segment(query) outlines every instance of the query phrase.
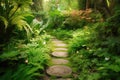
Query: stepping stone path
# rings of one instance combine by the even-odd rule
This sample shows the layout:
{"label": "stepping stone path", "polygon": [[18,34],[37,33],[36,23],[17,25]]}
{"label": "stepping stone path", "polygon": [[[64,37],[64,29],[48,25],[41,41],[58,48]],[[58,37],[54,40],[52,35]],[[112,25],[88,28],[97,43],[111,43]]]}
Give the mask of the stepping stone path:
{"label": "stepping stone path", "polygon": [[55,64],[68,64],[69,62],[69,61],[64,59],[60,59],[54,58],[53,60],[52,58],[52,63]]}
{"label": "stepping stone path", "polygon": [[68,57],[67,48],[67,44],[66,44],[62,41],[55,39],[53,39],[53,43],[55,48],[53,52],[51,54],[52,60],[51,60],[53,65],[48,67],[46,70],[46,72],[49,76],[53,76],[57,78],[53,79],[47,79],[49,78],[45,79],[43,80],[72,80],[72,79],[68,77],[71,75],[72,75],[72,69],[68,66],[66,65],[70,62],[66,59],[64,59]]}

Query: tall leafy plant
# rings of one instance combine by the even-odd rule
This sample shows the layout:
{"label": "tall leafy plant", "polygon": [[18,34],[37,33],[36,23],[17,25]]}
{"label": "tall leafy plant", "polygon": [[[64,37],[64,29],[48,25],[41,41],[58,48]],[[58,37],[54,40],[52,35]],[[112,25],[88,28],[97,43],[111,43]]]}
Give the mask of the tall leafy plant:
{"label": "tall leafy plant", "polygon": [[2,80],[25,80],[23,79],[28,80],[37,80],[41,78],[42,78],[43,74],[44,74],[44,70],[45,66],[49,64],[48,62],[50,59],[50,57],[48,53],[50,53],[50,49],[49,49],[47,44],[46,43],[50,40],[50,36],[48,35],[41,35],[41,36],[34,38],[32,38],[28,44],[24,44],[24,41],[22,40],[17,40],[19,39],[15,40],[15,39],[10,42],[9,45],[8,45],[4,48],[4,52],[1,54],[0,55],[0,75],[1,73],[0,78]]}
{"label": "tall leafy plant", "polygon": [[26,1],[18,0],[0,0],[0,27],[1,25],[0,30],[0,37],[2,40],[0,42],[4,42],[8,41],[14,32],[15,29],[19,29],[20,30],[24,29],[27,33],[28,36],[29,32],[33,32],[32,31],[30,27],[25,20],[25,16],[29,15],[27,14],[31,15],[28,13],[24,13],[24,11],[28,10],[29,5],[31,4],[32,0],[24,0]]}

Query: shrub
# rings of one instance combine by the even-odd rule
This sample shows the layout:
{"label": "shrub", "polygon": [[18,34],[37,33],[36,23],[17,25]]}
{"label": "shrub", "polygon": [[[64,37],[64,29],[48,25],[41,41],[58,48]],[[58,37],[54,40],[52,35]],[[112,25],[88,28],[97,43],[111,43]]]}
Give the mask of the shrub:
{"label": "shrub", "polygon": [[[9,2],[11,1],[6,0],[8,1],[0,1],[0,25],[1,23],[0,31],[1,29],[0,33],[0,37],[1,41],[0,41],[1,43],[5,43],[9,41],[11,37],[15,36],[19,36],[21,34],[17,35],[21,30],[25,33],[27,34],[25,35],[24,36],[28,35],[26,36],[30,37],[29,36],[32,32],[31,28],[27,22],[28,21],[25,21],[26,18],[25,17],[33,15],[32,14],[27,12],[31,10],[28,9],[32,1],[31,0],[21,1],[14,1],[16,0]],[[26,7],[26,9],[22,9],[24,8]],[[25,10],[27,9],[28,11]],[[19,10],[20,9],[22,10]]]}
{"label": "shrub", "polygon": [[51,32],[50,33],[54,36],[59,39],[66,40],[70,40],[68,39],[72,38],[72,29],[71,31],[58,28],[59,29],[55,29]]}
{"label": "shrub", "polygon": [[20,40],[14,40],[14,41],[12,40],[11,44],[7,45],[4,49],[3,53],[1,53],[0,58],[0,72],[1,76],[0,74],[0,79],[5,80],[25,80],[23,79],[28,80],[38,80],[36,79],[42,77],[44,73],[44,69],[47,64],[48,66],[48,62],[50,58],[48,54],[50,51],[50,50],[47,46],[46,44],[49,40],[50,37],[47,37],[47,35],[44,37],[38,37],[31,39],[29,43],[25,44],[24,41]]}
{"label": "shrub", "polygon": [[104,34],[98,35],[98,31],[96,31],[96,28],[89,28],[85,29],[82,29],[77,32],[76,30],[74,34],[73,32],[73,38],[70,42],[69,48],[69,52],[71,57],[70,59],[73,65],[74,71],[78,76],[74,79],[81,80],[110,80],[114,80],[112,79],[118,80],[120,79],[119,74],[120,76],[120,68],[119,59],[120,57],[118,56],[120,51],[118,49],[120,45],[119,44],[119,37],[113,36],[104,37],[103,38]]}
{"label": "shrub", "polygon": [[56,10],[52,11],[49,12],[49,13],[47,25],[49,29],[50,27],[50,29],[53,28],[59,28],[57,27],[62,26],[63,20],[64,22],[65,17],[60,11]]}
{"label": "shrub", "polygon": [[86,9],[88,10],[73,10],[69,12],[64,13],[66,12],[62,13],[66,16],[67,16],[65,19],[65,21],[63,23],[65,29],[75,29],[82,28],[91,22],[93,22],[95,18],[94,18],[91,16],[93,13],[94,12],[90,9]]}
{"label": "shrub", "polygon": [[[78,51],[82,49],[86,49],[89,48],[89,44],[88,43],[90,39],[91,41],[93,37],[94,39],[95,35],[93,35],[93,31],[89,28],[87,26],[83,29],[80,29],[75,31],[73,34],[73,39],[71,39],[69,47],[69,53],[72,53],[70,54],[75,53]],[[92,35],[92,38],[91,37]]]}
{"label": "shrub", "polygon": [[28,80],[37,80],[34,78],[37,78],[37,76],[41,76],[41,74],[37,71],[39,71],[39,67],[33,66],[32,65],[20,64],[18,68],[14,68],[14,69],[15,70],[11,69],[8,70],[4,73],[5,74],[0,76],[1,80],[25,80],[23,79]]}

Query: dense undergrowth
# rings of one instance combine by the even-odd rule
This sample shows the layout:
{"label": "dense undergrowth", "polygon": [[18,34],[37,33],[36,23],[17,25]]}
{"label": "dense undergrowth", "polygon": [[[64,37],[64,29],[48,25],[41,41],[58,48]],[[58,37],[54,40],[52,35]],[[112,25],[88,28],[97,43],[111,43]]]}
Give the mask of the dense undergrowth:
{"label": "dense undergrowth", "polygon": [[15,40],[15,39],[11,41],[11,43],[4,48],[3,52],[0,56],[0,75],[1,73],[0,78],[2,80],[25,80],[23,79],[28,80],[33,80],[40,79],[41,76],[41,79],[44,73],[45,66],[49,65],[48,64],[48,59],[49,61],[50,57],[48,53],[50,52],[50,48],[46,45],[48,42],[50,37],[46,35],[42,35],[31,39],[29,43],[25,43],[24,40]]}
{"label": "dense undergrowth", "polygon": [[94,35],[98,33],[99,32],[95,32],[95,30],[96,28],[91,29],[87,28],[89,29],[79,30],[80,31],[76,35],[76,31],[75,34],[76,36],[74,37],[73,38],[70,42],[71,42],[69,47],[69,51],[71,58],[72,64],[73,62],[73,67],[75,67],[75,71],[78,76],[78,78],[76,79],[81,80],[111,80],[116,79],[114,80],[119,80],[120,78],[118,75],[119,75],[120,69],[119,58],[120,58],[118,53],[120,52],[118,48],[120,47],[120,39],[114,37],[102,38],[101,39],[102,35],[98,36],[101,38],[96,37],[99,35]]}
{"label": "dense undergrowth", "polygon": [[[100,14],[99,14],[95,16],[93,12],[91,15],[88,16],[94,15],[94,19],[90,19],[91,22],[90,23],[86,22],[86,23],[80,21],[84,19],[80,19],[79,23],[77,25],[76,21],[78,17],[76,14],[76,20],[74,17],[74,21],[73,23],[71,22],[67,23],[68,25],[66,26],[66,20],[72,17],[70,16],[66,19],[64,20],[62,25],[57,28],[58,29],[53,30],[52,35],[56,36],[58,38],[66,41],[69,45],[69,54],[72,65],[74,71],[72,72],[77,76],[73,76],[74,78],[74,80],[118,80],[120,79],[119,74],[120,76],[120,55],[119,57],[120,49],[119,51],[120,45],[120,30],[119,23],[120,21],[118,17],[119,17],[119,9],[113,16],[109,18],[105,21],[102,21]],[[77,27],[75,26],[79,26],[79,28]],[[84,16],[85,20],[87,17],[85,18]],[[83,24],[85,25],[80,25]],[[73,20],[72,18],[71,20]]]}
{"label": "dense undergrowth", "polygon": [[37,13],[37,15],[32,13],[30,6],[35,6],[30,4],[34,4],[32,0],[24,0],[26,1],[18,0],[0,0],[0,80],[35,80],[42,79],[46,67],[49,63],[48,62],[50,58],[49,54],[51,50],[49,47],[48,43],[50,42],[50,35],[47,35],[44,30],[40,31],[39,29],[41,28],[42,23],[40,23],[40,22],[36,16],[40,15],[40,13]]}
{"label": "dense undergrowth", "polygon": [[68,43],[70,62],[72,63],[73,73],[73,79],[76,80],[120,80],[120,42],[120,11],[119,0],[98,0],[97,2],[93,0],[36,0],[24,0],[26,1],[20,0],[0,0],[0,80],[37,80],[41,79],[44,75],[44,71],[46,67],[49,63],[48,62],[50,58],[48,54],[51,50],[50,40],[51,36],[46,34],[48,33],[54,36],[59,39],[63,40]]}

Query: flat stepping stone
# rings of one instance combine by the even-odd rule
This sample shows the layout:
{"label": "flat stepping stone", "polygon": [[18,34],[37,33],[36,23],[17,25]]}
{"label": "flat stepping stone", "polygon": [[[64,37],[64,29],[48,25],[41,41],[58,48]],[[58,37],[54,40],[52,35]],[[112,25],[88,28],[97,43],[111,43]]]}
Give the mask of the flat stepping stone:
{"label": "flat stepping stone", "polygon": [[59,44],[55,44],[55,46],[60,47],[66,47],[67,45],[63,43],[57,43]]}
{"label": "flat stepping stone", "polygon": [[51,42],[58,42],[63,43],[63,41],[58,40],[54,40]]}
{"label": "flat stepping stone", "polygon": [[72,71],[73,70],[69,67],[60,65],[55,65],[50,67],[46,70],[46,71],[48,75],[59,77],[63,77],[71,75]]}
{"label": "flat stepping stone", "polygon": [[55,40],[51,41],[56,44],[59,43],[65,43],[63,41]]}
{"label": "flat stepping stone", "polygon": [[66,44],[62,41],[58,40],[56,40],[51,41],[55,44]]}
{"label": "flat stepping stone", "polygon": [[69,49],[65,48],[55,48],[55,51],[67,51]]}
{"label": "flat stepping stone", "polygon": [[67,57],[68,55],[68,53],[66,52],[54,52],[53,51],[52,56],[57,57]]}
{"label": "flat stepping stone", "polygon": [[68,64],[70,62],[68,60],[62,59],[52,59],[52,63],[55,64]]}

